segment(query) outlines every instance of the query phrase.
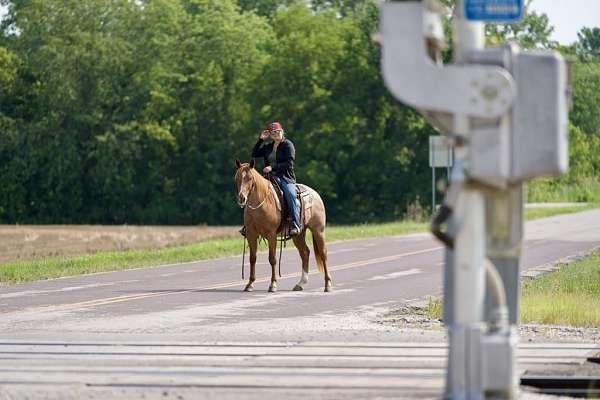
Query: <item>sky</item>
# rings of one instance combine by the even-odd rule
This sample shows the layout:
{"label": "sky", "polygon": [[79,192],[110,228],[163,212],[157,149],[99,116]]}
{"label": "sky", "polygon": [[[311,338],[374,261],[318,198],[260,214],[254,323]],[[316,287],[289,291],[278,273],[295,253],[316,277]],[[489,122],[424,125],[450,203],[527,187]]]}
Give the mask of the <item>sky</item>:
{"label": "sky", "polygon": [[530,8],[537,12],[543,12],[548,15],[550,23],[554,28],[551,38],[562,44],[567,45],[577,41],[577,32],[583,27],[600,27],[600,0],[533,0]]}
{"label": "sky", "polygon": [[[600,27],[600,0],[533,0],[531,6],[534,11],[547,13],[550,23],[555,28],[551,38],[565,45],[570,44],[577,40],[577,32],[583,27]],[[5,9],[0,6],[0,16],[5,13]]]}

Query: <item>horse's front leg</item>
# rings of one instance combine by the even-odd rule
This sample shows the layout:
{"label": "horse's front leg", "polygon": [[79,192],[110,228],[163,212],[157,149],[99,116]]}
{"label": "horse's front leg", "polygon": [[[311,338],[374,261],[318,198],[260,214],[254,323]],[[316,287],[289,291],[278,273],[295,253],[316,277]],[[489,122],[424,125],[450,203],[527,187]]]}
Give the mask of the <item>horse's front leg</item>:
{"label": "horse's front leg", "polygon": [[270,292],[277,292],[277,284],[276,265],[277,261],[276,257],[277,239],[276,234],[268,237],[269,257],[269,261],[272,270],[271,283],[268,290]]}
{"label": "horse's front leg", "polygon": [[256,280],[255,269],[257,257],[257,250],[258,242],[257,237],[254,233],[253,235],[248,234],[248,239],[250,254],[250,274],[249,278],[248,283],[243,291],[249,292],[253,290],[254,286],[253,284]]}

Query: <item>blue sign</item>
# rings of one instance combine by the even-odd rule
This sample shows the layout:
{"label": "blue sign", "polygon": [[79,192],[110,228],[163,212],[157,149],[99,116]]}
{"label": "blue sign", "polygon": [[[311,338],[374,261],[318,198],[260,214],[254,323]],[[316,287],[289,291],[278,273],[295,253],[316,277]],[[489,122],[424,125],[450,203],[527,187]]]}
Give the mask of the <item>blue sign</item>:
{"label": "blue sign", "polygon": [[464,0],[465,8],[465,15],[468,20],[477,21],[502,22],[512,22],[520,20],[522,18],[523,10],[523,0]]}

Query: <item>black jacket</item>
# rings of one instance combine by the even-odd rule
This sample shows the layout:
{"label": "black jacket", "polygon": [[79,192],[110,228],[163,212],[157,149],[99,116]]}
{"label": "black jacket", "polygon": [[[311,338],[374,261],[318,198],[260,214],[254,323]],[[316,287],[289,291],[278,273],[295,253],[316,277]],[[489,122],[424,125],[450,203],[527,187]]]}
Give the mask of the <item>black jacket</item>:
{"label": "black jacket", "polygon": [[[272,170],[272,174],[290,183],[295,183],[296,181],[294,170],[295,150],[293,143],[285,137],[280,143],[276,151],[276,159],[277,163],[276,167]],[[264,157],[265,166],[270,165],[268,159],[269,154],[273,151],[274,142],[265,145],[264,140],[259,138],[252,151],[252,158]]]}

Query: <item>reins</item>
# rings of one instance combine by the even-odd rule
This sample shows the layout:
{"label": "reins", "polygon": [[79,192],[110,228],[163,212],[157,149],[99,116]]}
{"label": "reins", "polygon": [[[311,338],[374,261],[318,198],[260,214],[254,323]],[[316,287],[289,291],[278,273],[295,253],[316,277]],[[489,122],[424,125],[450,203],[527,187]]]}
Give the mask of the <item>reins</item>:
{"label": "reins", "polygon": [[280,253],[278,262],[279,264],[279,276],[281,279],[281,268],[282,250],[284,242],[288,243],[285,240],[285,236],[286,235],[282,234],[280,236]]}
{"label": "reins", "polygon": [[246,238],[244,236],[243,240],[244,246],[243,251],[243,255],[241,268],[242,274],[242,280],[244,280],[245,279],[244,274],[244,267],[245,257],[245,253],[246,245],[245,247],[246,242]]}
{"label": "reins", "polygon": [[249,204],[247,204],[245,205],[251,209],[251,210],[255,210],[261,208],[264,203],[266,200],[266,196],[265,198],[258,206],[254,207]]}
{"label": "reins", "polygon": [[[285,238],[285,235],[281,234],[279,239],[280,245],[280,252],[278,261],[279,267],[279,276],[281,279],[281,267],[282,251],[284,243],[287,244],[287,242]],[[247,240],[244,236],[243,243],[243,254],[241,267],[242,279],[243,280],[245,279],[244,272],[245,257],[246,241]]]}

